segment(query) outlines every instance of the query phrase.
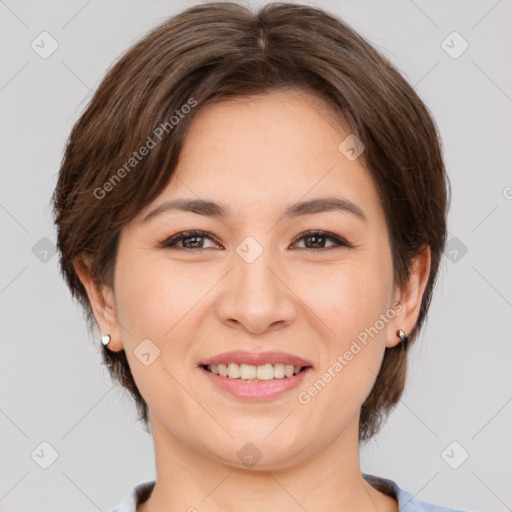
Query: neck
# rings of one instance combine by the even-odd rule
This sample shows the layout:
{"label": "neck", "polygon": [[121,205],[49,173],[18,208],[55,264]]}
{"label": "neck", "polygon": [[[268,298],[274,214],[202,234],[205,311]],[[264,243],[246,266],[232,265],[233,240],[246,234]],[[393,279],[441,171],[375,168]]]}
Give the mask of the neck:
{"label": "neck", "polygon": [[186,510],[190,512],[240,510],[247,512],[294,510],[311,512],[331,509],[339,511],[375,511],[396,512],[398,508],[395,500],[377,491],[364,480],[360,470],[358,440],[358,416],[334,442],[330,443],[310,456],[292,464],[269,469],[239,468],[205,455],[179,440],[156,418],[152,417],[151,421],[155,453],[157,474],[156,481],[151,497],[137,508],[137,512],[162,512],[170,510]]}

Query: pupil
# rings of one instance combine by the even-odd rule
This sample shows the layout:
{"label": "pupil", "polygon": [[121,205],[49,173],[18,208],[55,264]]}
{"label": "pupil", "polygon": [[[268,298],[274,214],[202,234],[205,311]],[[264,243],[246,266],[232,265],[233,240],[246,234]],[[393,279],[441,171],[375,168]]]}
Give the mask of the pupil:
{"label": "pupil", "polygon": [[190,244],[191,239],[193,242],[194,239],[197,242],[200,237],[194,236],[196,237],[190,237],[186,240],[190,240],[189,241],[188,245],[192,245],[193,247],[197,247],[195,246],[197,245],[192,242],[192,244]]}
{"label": "pupil", "polygon": [[[318,243],[318,240],[324,238],[322,237],[316,236],[312,236],[308,238],[311,240],[316,240]],[[316,246],[319,244],[317,243],[313,243],[314,246]]]}

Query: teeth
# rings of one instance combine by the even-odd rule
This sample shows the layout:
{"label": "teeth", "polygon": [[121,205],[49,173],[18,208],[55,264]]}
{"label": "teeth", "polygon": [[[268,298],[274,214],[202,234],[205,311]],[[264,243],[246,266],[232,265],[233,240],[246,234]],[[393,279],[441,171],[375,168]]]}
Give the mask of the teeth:
{"label": "teeth", "polygon": [[240,366],[240,377],[243,379],[256,379],[257,375],[257,367],[252,365],[242,364]]}
{"label": "teeth", "polygon": [[264,364],[266,365],[261,365],[257,367],[257,379],[260,380],[272,380],[274,377],[274,369],[273,365],[269,364]]}
{"label": "teeth", "polygon": [[284,378],[285,374],[285,365],[283,364],[278,364],[274,365],[274,377],[277,378]]}
{"label": "teeth", "polygon": [[228,377],[232,379],[236,379],[240,378],[240,369],[239,365],[232,363],[228,365]]}
{"label": "teeth", "polygon": [[224,377],[241,380],[259,380],[266,381],[288,377],[292,377],[300,372],[302,368],[299,366],[295,367],[290,364],[266,364],[257,366],[253,365],[230,363],[228,364],[210,365],[206,368],[212,373]]}

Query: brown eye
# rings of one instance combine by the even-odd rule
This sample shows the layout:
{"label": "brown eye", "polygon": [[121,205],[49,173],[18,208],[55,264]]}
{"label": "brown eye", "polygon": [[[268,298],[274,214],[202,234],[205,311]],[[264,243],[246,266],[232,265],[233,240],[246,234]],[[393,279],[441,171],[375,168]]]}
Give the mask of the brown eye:
{"label": "brown eye", "polygon": [[[328,249],[338,247],[351,247],[348,243],[342,239],[331,233],[323,231],[309,231],[300,235],[300,237],[295,239],[298,241],[305,240],[305,247],[299,247],[299,249]],[[332,242],[332,245],[326,247],[326,241]]]}
{"label": "brown eye", "polygon": [[200,231],[193,230],[195,231],[188,231],[179,233],[170,237],[160,244],[163,247],[167,248],[190,249],[208,249],[204,245],[204,240],[206,239],[214,241],[207,233]]}

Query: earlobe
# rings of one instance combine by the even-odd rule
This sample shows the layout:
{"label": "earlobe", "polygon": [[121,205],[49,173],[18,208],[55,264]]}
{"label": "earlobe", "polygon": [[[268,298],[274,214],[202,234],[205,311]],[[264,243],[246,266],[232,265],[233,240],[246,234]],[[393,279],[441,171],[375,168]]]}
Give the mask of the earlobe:
{"label": "earlobe", "polygon": [[396,291],[395,301],[400,302],[401,308],[399,312],[390,323],[386,343],[386,347],[391,348],[397,346],[403,339],[396,333],[401,329],[407,338],[414,327],[418,318],[420,311],[424,292],[430,276],[431,256],[431,251],[429,246],[425,246],[421,251],[414,259],[412,263],[411,273],[407,282],[402,288]]}
{"label": "earlobe", "polygon": [[79,256],[73,262],[75,270],[86,291],[101,335],[109,333],[111,340],[108,345],[109,350],[117,351],[123,348],[117,318],[117,314],[114,291],[111,287],[105,284],[97,284],[91,275],[91,259],[86,256]]}

